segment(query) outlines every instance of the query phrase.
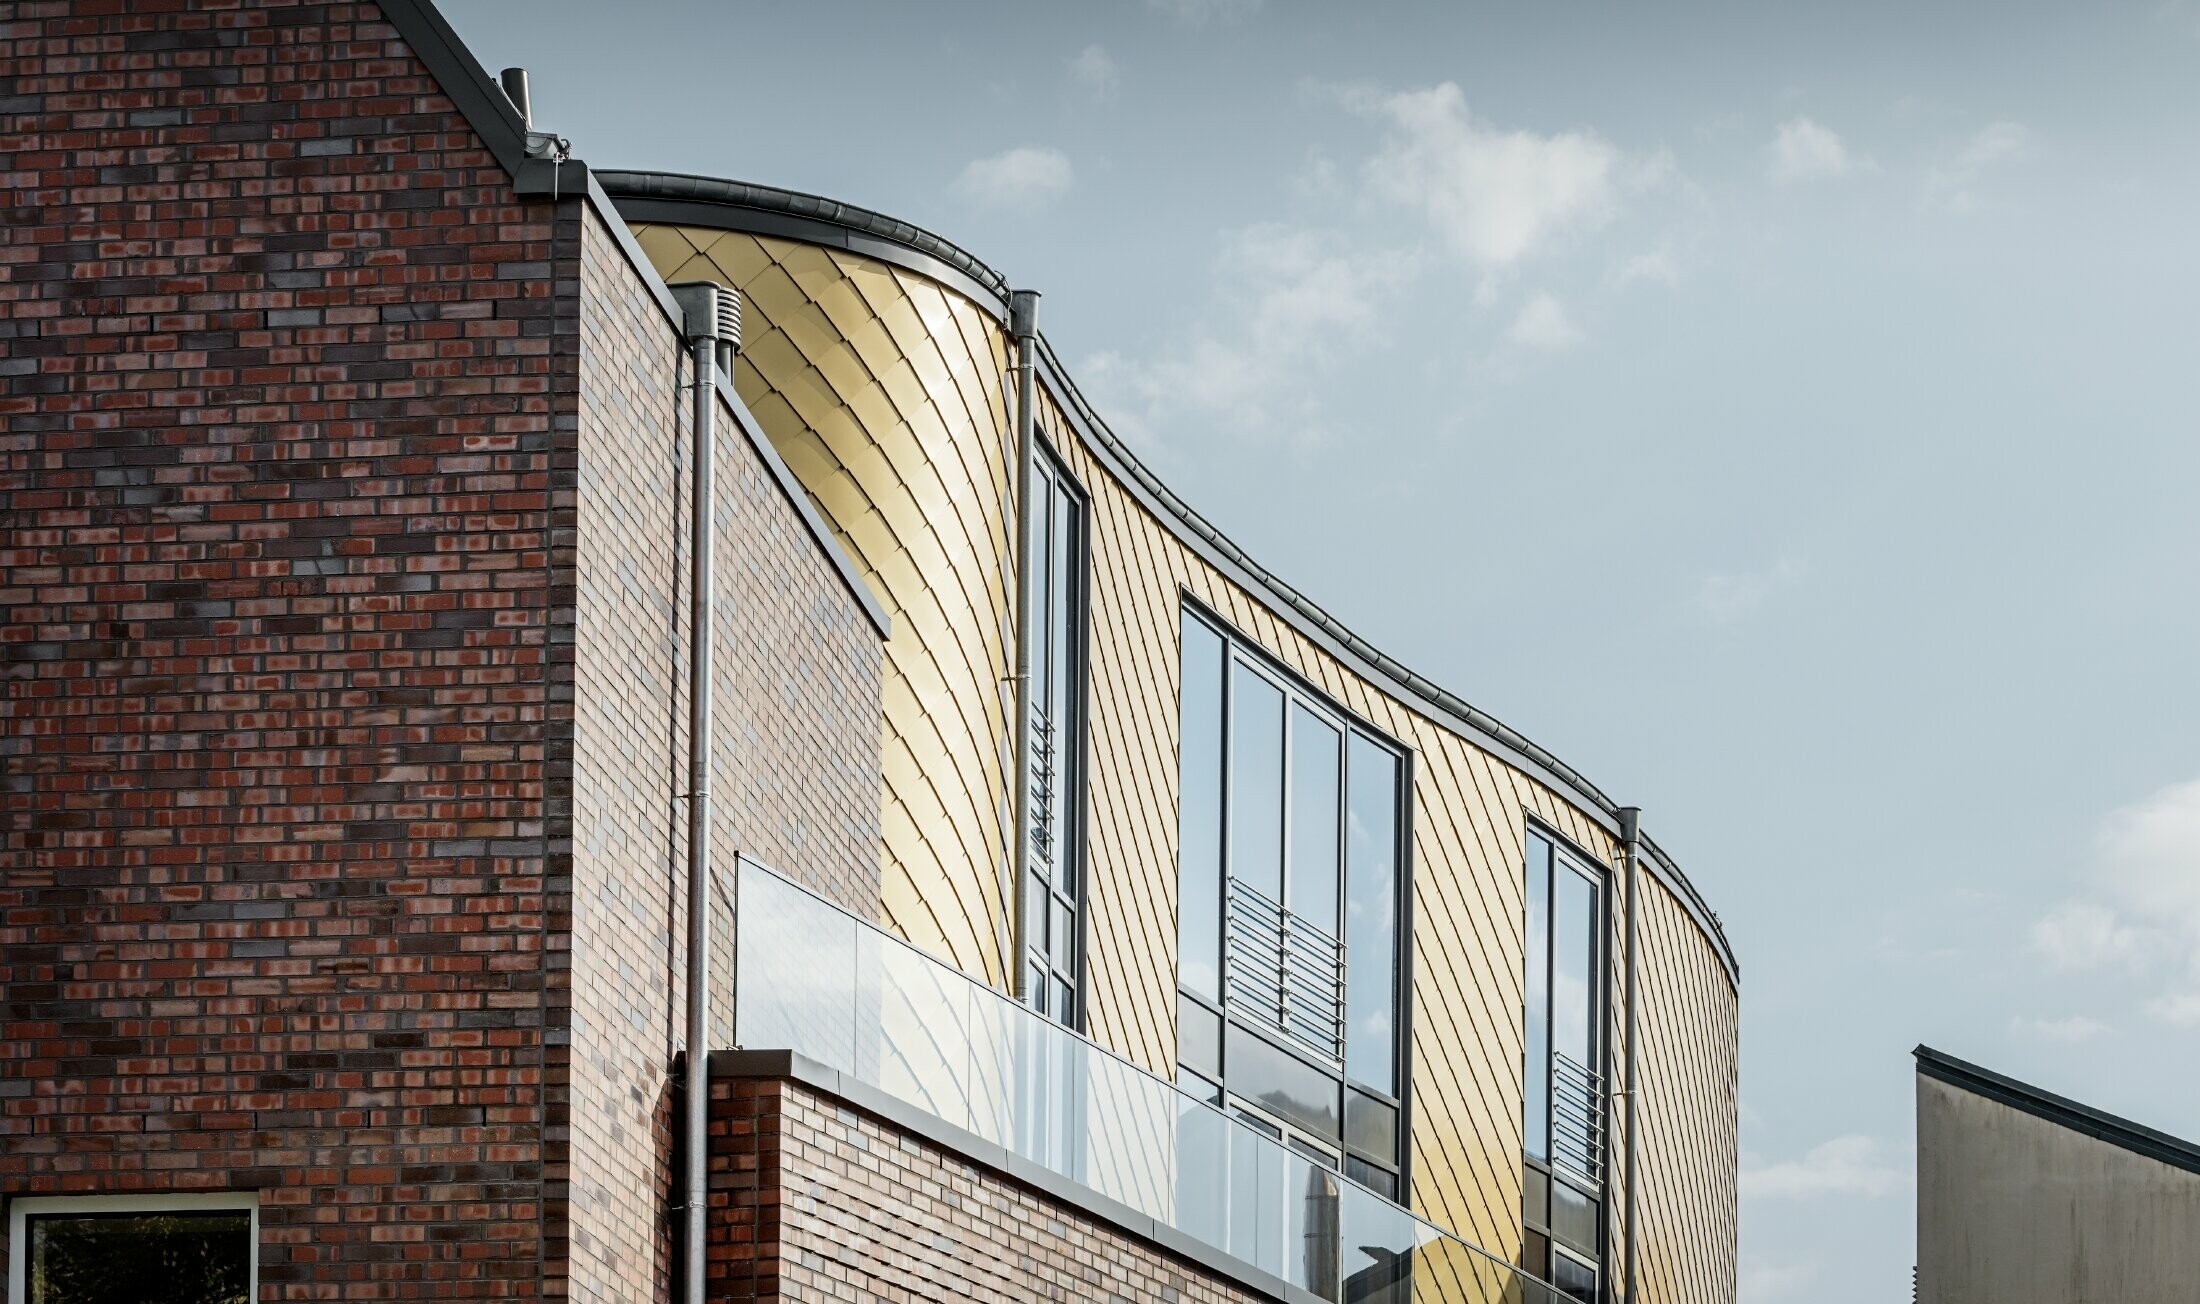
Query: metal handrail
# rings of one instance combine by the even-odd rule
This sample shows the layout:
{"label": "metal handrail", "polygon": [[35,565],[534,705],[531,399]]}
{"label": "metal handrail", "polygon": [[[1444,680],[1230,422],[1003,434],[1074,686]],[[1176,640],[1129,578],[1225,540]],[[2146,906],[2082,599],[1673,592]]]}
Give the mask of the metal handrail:
{"label": "metal handrail", "polygon": [[1598,1184],[1604,1135],[1603,1102],[1600,1074],[1554,1049],[1551,1056],[1552,1075],[1551,1150],[1554,1161],[1562,1162],[1579,1177]]}

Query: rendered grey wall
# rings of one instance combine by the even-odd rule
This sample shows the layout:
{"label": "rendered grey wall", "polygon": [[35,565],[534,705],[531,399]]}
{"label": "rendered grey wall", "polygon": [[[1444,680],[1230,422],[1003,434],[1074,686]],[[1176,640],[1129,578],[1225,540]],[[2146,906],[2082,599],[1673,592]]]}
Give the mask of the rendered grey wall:
{"label": "rendered grey wall", "polygon": [[1918,1076],[1917,1258],[1919,1304],[2188,1304],[2200,1296],[2200,1175],[2162,1163],[1932,1078]]}

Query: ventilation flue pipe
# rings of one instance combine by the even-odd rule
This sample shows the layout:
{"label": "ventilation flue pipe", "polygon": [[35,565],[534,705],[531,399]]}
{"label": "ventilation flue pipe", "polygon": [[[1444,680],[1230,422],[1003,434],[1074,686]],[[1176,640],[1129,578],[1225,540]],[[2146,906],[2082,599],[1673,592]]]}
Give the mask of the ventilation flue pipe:
{"label": "ventilation flue pipe", "polygon": [[711,826],[711,764],[713,685],[712,641],[716,381],[721,367],[729,370],[739,335],[738,297],[733,290],[710,282],[688,282],[670,288],[683,313],[692,355],[692,477],[689,531],[689,709],[686,991],[682,1137],[684,1189],[681,1287],[684,1304],[703,1304],[707,1159],[710,1018]]}
{"label": "ventilation flue pipe", "polygon": [[1624,1101],[1626,1127],[1623,1166],[1623,1301],[1634,1304],[1637,1279],[1637,1169],[1639,1100],[1637,1035],[1638,1019],[1637,981],[1638,967],[1638,900],[1640,850],[1640,807],[1621,807],[1617,812],[1624,855],[1626,904],[1624,985],[1625,1005]]}
{"label": "ventilation flue pipe", "polygon": [[1009,990],[1028,1003],[1035,995],[1028,990],[1029,967],[1023,957],[1030,940],[1023,936],[1031,843],[1030,802],[1032,779],[1032,687],[1034,649],[1031,575],[1027,573],[1031,555],[1032,509],[1031,504],[1036,434],[1036,291],[1013,291],[1010,300],[1010,330],[1017,352],[1015,573],[1017,578],[1015,695],[1014,852],[1010,858],[1016,880],[1004,903],[1010,911]]}

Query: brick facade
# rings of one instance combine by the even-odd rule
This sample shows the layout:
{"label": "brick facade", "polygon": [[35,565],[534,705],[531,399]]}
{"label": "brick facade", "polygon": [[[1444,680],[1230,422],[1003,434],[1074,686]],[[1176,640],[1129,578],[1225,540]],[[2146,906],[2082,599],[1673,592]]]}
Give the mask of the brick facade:
{"label": "brick facade", "polygon": [[[528,199],[373,4],[29,3],[0,8],[0,489],[0,707],[7,768],[0,868],[0,1195],[259,1190],[264,1298],[660,1298],[665,1290],[666,1081],[676,1020],[680,620],[677,506],[683,411],[674,332],[585,201]],[[745,444],[726,446],[724,668],[729,783],[724,839],[857,897],[877,866],[877,635]]]}
{"label": "brick facade", "polygon": [[1195,1304],[1230,1304],[1267,1298],[1198,1269],[1087,1215],[798,1082],[783,1079],[718,1078],[712,1091],[710,1298],[717,1301],[890,1299],[903,1301],[1166,1300]]}

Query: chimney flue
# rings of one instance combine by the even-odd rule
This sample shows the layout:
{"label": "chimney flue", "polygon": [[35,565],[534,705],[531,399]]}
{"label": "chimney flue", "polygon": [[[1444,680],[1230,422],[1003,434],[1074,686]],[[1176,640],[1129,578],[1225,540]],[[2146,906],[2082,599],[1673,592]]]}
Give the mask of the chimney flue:
{"label": "chimney flue", "polygon": [[500,81],[504,92],[521,117],[524,131],[532,132],[533,127],[527,70],[519,66],[501,70]]}

